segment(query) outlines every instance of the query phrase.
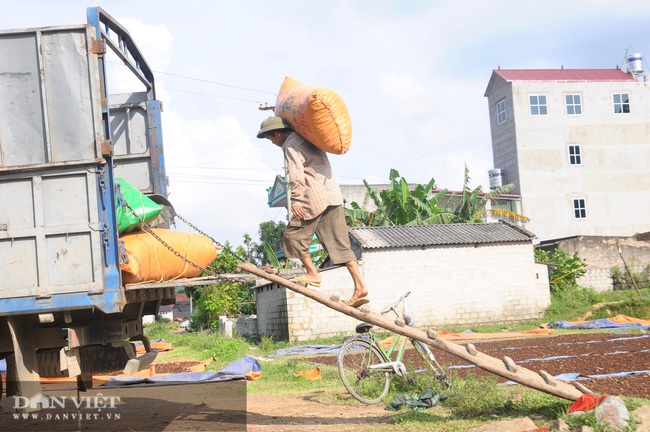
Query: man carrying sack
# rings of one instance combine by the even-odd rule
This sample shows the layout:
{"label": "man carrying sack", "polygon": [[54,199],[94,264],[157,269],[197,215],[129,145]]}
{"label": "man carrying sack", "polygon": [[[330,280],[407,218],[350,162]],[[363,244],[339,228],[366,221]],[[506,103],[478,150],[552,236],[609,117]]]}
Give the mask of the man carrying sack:
{"label": "man carrying sack", "polygon": [[333,264],[345,264],[353,280],[355,288],[352,297],[345,301],[348,306],[358,307],[369,302],[367,289],[361,277],[356,257],[351,249],[343,209],[343,201],[340,188],[332,172],[327,154],[306,140],[291,128],[282,118],[274,116],[263,120],[257,138],[267,138],[274,144],[283,149],[289,179],[291,204],[290,219],[283,236],[283,243],[286,256],[300,259],[307,273],[291,280],[319,287],[322,279],[311,258],[309,251],[314,232],[328,254]]}

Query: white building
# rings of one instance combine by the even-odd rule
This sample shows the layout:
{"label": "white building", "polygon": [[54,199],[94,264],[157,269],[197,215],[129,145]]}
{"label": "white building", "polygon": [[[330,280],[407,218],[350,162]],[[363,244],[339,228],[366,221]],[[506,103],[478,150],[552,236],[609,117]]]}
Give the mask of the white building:
{"label": "white building", "polygon": [[[408,301],[415,318],[415,327],[436,329],[483,324],[522,321],[539,318],[550,303],[547,267],[534,262],[532,239],[535,235],[515,226],[501,222],[486,224],[453,224],[418,226],[392,226],[350,229],[352,248],[360,259],[360,266],[364,280],[370,291],[370,309],[377,311],[397,300],[401,294],[411,291]],[[359,321],[272,282],[265,282],[255,287],[259,334],[294,341],[300,341],[352,332]],[[344,266],[321,270],[322,284],[318,291],[327,295],[336,294],[346,299],[354,290],[351,277]]]}
{"label": "white building", "polygon": [[496,175],[503,174],[502,182],[516,184],[512,193],[521,195],[522,203],[521,213],[532,219],[524,227],[535,234],[542,241],[572,236],[630,236],[650,230],[649,206],[650,198],[650,87],[647,81],[639,79],[639,64],[632,64],[629,74],[618,69],[568,69],[494,70],[485,93],[488,98],[494,166]]}

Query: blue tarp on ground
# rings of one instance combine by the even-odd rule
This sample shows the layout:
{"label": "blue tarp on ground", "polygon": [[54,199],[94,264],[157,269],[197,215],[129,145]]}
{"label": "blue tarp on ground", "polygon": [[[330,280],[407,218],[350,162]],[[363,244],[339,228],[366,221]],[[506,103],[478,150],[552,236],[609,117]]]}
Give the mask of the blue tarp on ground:
{"label": "blue tarp on ground", "polygon": [[566,373],[555,376],[554,378],[564,381],[585,380],[594,379],[616,377],[632,375],[641,375],[650,374],[650,370],[642,370],[638,371],[628,371],[618,372],[607,374],[602,374],[584,375],[580,373]]}
{"label": "blue tarp on ground", "polygon": [[258,372],[262,370],[261,366],[257,360],[252,356],[248,356],[230,363],[219,371],[177,373],[162,375],[156,375],[149,377],[114,377],[99,387],[148,386],[182,384],[214,382],[218,382],[241,379],[246,379],[246,374],[250,372]]}
{"label": "blue tarp on ground", "polygon": [[589,329],[612,328],[634,328],[650,330],[650,326],[644,325],[640,323],[617,323],[605,318],[575,324],[565,321],[558,321],[549,323],[547,327],[549,328],[568,329]]}
{"label": "blue tarp on ground", "polygon": [[307,345],[292,347],[278,350],[273,354],[268,357],[277,357],[293,355],[312,355],[333,353],[337,353],[340,349],[341,345]]}

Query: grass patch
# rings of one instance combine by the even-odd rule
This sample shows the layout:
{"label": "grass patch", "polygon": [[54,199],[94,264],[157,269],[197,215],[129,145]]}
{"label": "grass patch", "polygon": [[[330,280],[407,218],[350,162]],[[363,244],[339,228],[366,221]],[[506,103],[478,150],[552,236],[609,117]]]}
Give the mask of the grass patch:
{"label": "grass patch", "polygon": [[[182,357],[199,360],[215,357],[219,360],[209,366],[211,370],[219,370],[228,363],[249,355],[259,358],[263,371],[262,379],[248,383],[247,391],[251,393],[269,394],[322,392],[327,404],[340,405],[360,404],[344,390],[336,366],[315,365],[302,356],[268,357],[278,350],[296,345],[339,345],[348,335],[340,335],[293,344],[286,341],[277,341],[270,337],[253,340],[240,337],[227,338],[213,332],[178,332],[178,326],[172,323],[154,323],[146,328],[145,334],[152,340],[161,338],[173,344],[174,350],[164,353],[167,359]],[[539,426],[547,425],[557,418],[563,418],[574,429],[583,425],[593,427],[596,432],[603,432],[602,426],[597,426],[594,415],[566,416],[566,411],[572,402],[518,385],[498,385],[496,375],[478,376],[469,375],[462,379],[454,377],[452,395],[434,407],[420,411],[406,408],[392,414],[394,430],[407,431],[433,430],[444,432],[462,432],[487,422],[523,417],[529,417]],[[492,332],[525,330],[537,327],[541,324],[556,321],[576,321],[591,313],[590,319],[605,318],[621,314],[638,318],[650,318],[650,289],[641,289],[641,299],[635,290],[623,290],[598,293],[592,290],[568,285],[552,295],[550,307],[541,319],[518,323],[509,323],[469,327],[474,332]],[[415,376],[415,383],[408,383],[396,377],[392,379],[389,394],[383,403],[388,404],[396,394],[406,393],[417,396],[427,388],[433,388],[427,375]],[[311,381],[296,375],[301,371],[316,368],[320,368],[321,380]],[[630,412],[650,401],[642,399],[623,398]],[[462,332],[469,328],[465,327],[447,330]],[[378,333],[379,338],[391,333]],[[555,330],[560,333],[572,330]],[[632,420],[630,431],[635,424]]]}
{"label": "grass patch", "polygon": [[496,376],[492,375],[479,377],[469,373],[465,378],[454,382],[454,395],[445,401],[445,406],[451,410],[452,416],[456,418],[486,421],[499,417],[518,417],[533,416],[541,420],[551,420],[557,418],[559,414],[570,406],[571,402],[537,391],[531,390],[522,386],[498,385]]}
{"label": "grass patch", "polygon": [[[592,289],[572,286],[557,292],[552,296],[550,306],[542,319],[549,321],[556,321],[560,320],[573,321],[580,319],[589,311],[593,314],[590,318],[604,318],[608,314],[607,307],[617,312],[607,316],[613,316],[619,313],[638,318],[644,318],[649,316],[650,308],[650,289],[641,290],[643,300],[639,299],[635,290],[596,292]],[[594,309],[594,305],[606,304],[604,309],[598,308]]]}
{"label": "grass patch", "polygon": [[[341,382],[336,366],[315,365],[304,359],[284,358],[277,358],[269,362],[262,362],[263,374],[263,378],[249,383],[248,390],[253,393],[286,393],[304,391],[330,389],[341,389],[345,391]],[[314,369],[317,366],[320,370],[321,380],[309,380],[297,374],[301,371],[306,371]]]}
{"label": "grass patch", "polygon": [[248,355],[251,351],[257,349],[253,345],[243,338],[236,337],[232,338],[225,337],[217,333],[208,331],[198,332],[187,332],[177,333],[179,327],[175,324],[155,323],[145,328],[145,334],[150,340],[163,339],[167,342],[171,343],[174,348],[173,350],[165,353],[165,358],[170,359],[182,357],[201,361],[211,358],[218,358],[218,365],[228,363]]}
{"label": "grass patch", "polygon": [[531,329],[550,322],[559,321],[577,321],[590,314],[588,319],[608,318],[620,314],[636,318],[647,319],[650,315],[650,289],[642,289],[640,299],[636,290],[624,290],[597,292],[591,289],[577,286],[566,286],[551,295],[551,304],[540,319],[519,322],[499,323],[487,325],[475,325],[467,327],[451,327],[445,329],[450,331],[459,332],[470,330],[474,332],[487,333],[506,331],[519,331]]}
{"label": "grass patch", "polygon": [[641,318],[650,317],[650,296],[640,299],[636,298],[630,299],[624,299],[617,302],[600,305],[594,309],[590,318],[594,319],[601,318],[609,318],[620,314],[623,315]]}

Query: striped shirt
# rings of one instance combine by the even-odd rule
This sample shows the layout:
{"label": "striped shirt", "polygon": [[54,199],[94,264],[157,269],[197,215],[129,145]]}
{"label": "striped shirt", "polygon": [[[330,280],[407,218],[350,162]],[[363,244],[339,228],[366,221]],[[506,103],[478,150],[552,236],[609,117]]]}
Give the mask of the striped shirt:
{"label": "striped shirt", "polygon": [[304,219],[309,220],[318,216],[329,206],[342,205],[343,201],[340,188],[334,176],[326,153],[306,140],[296,132],[292,132],[287,138],[282,146],[285,157],[285,163],[288,173],[291,197],[291,205],[300,204],[305,214]]}

